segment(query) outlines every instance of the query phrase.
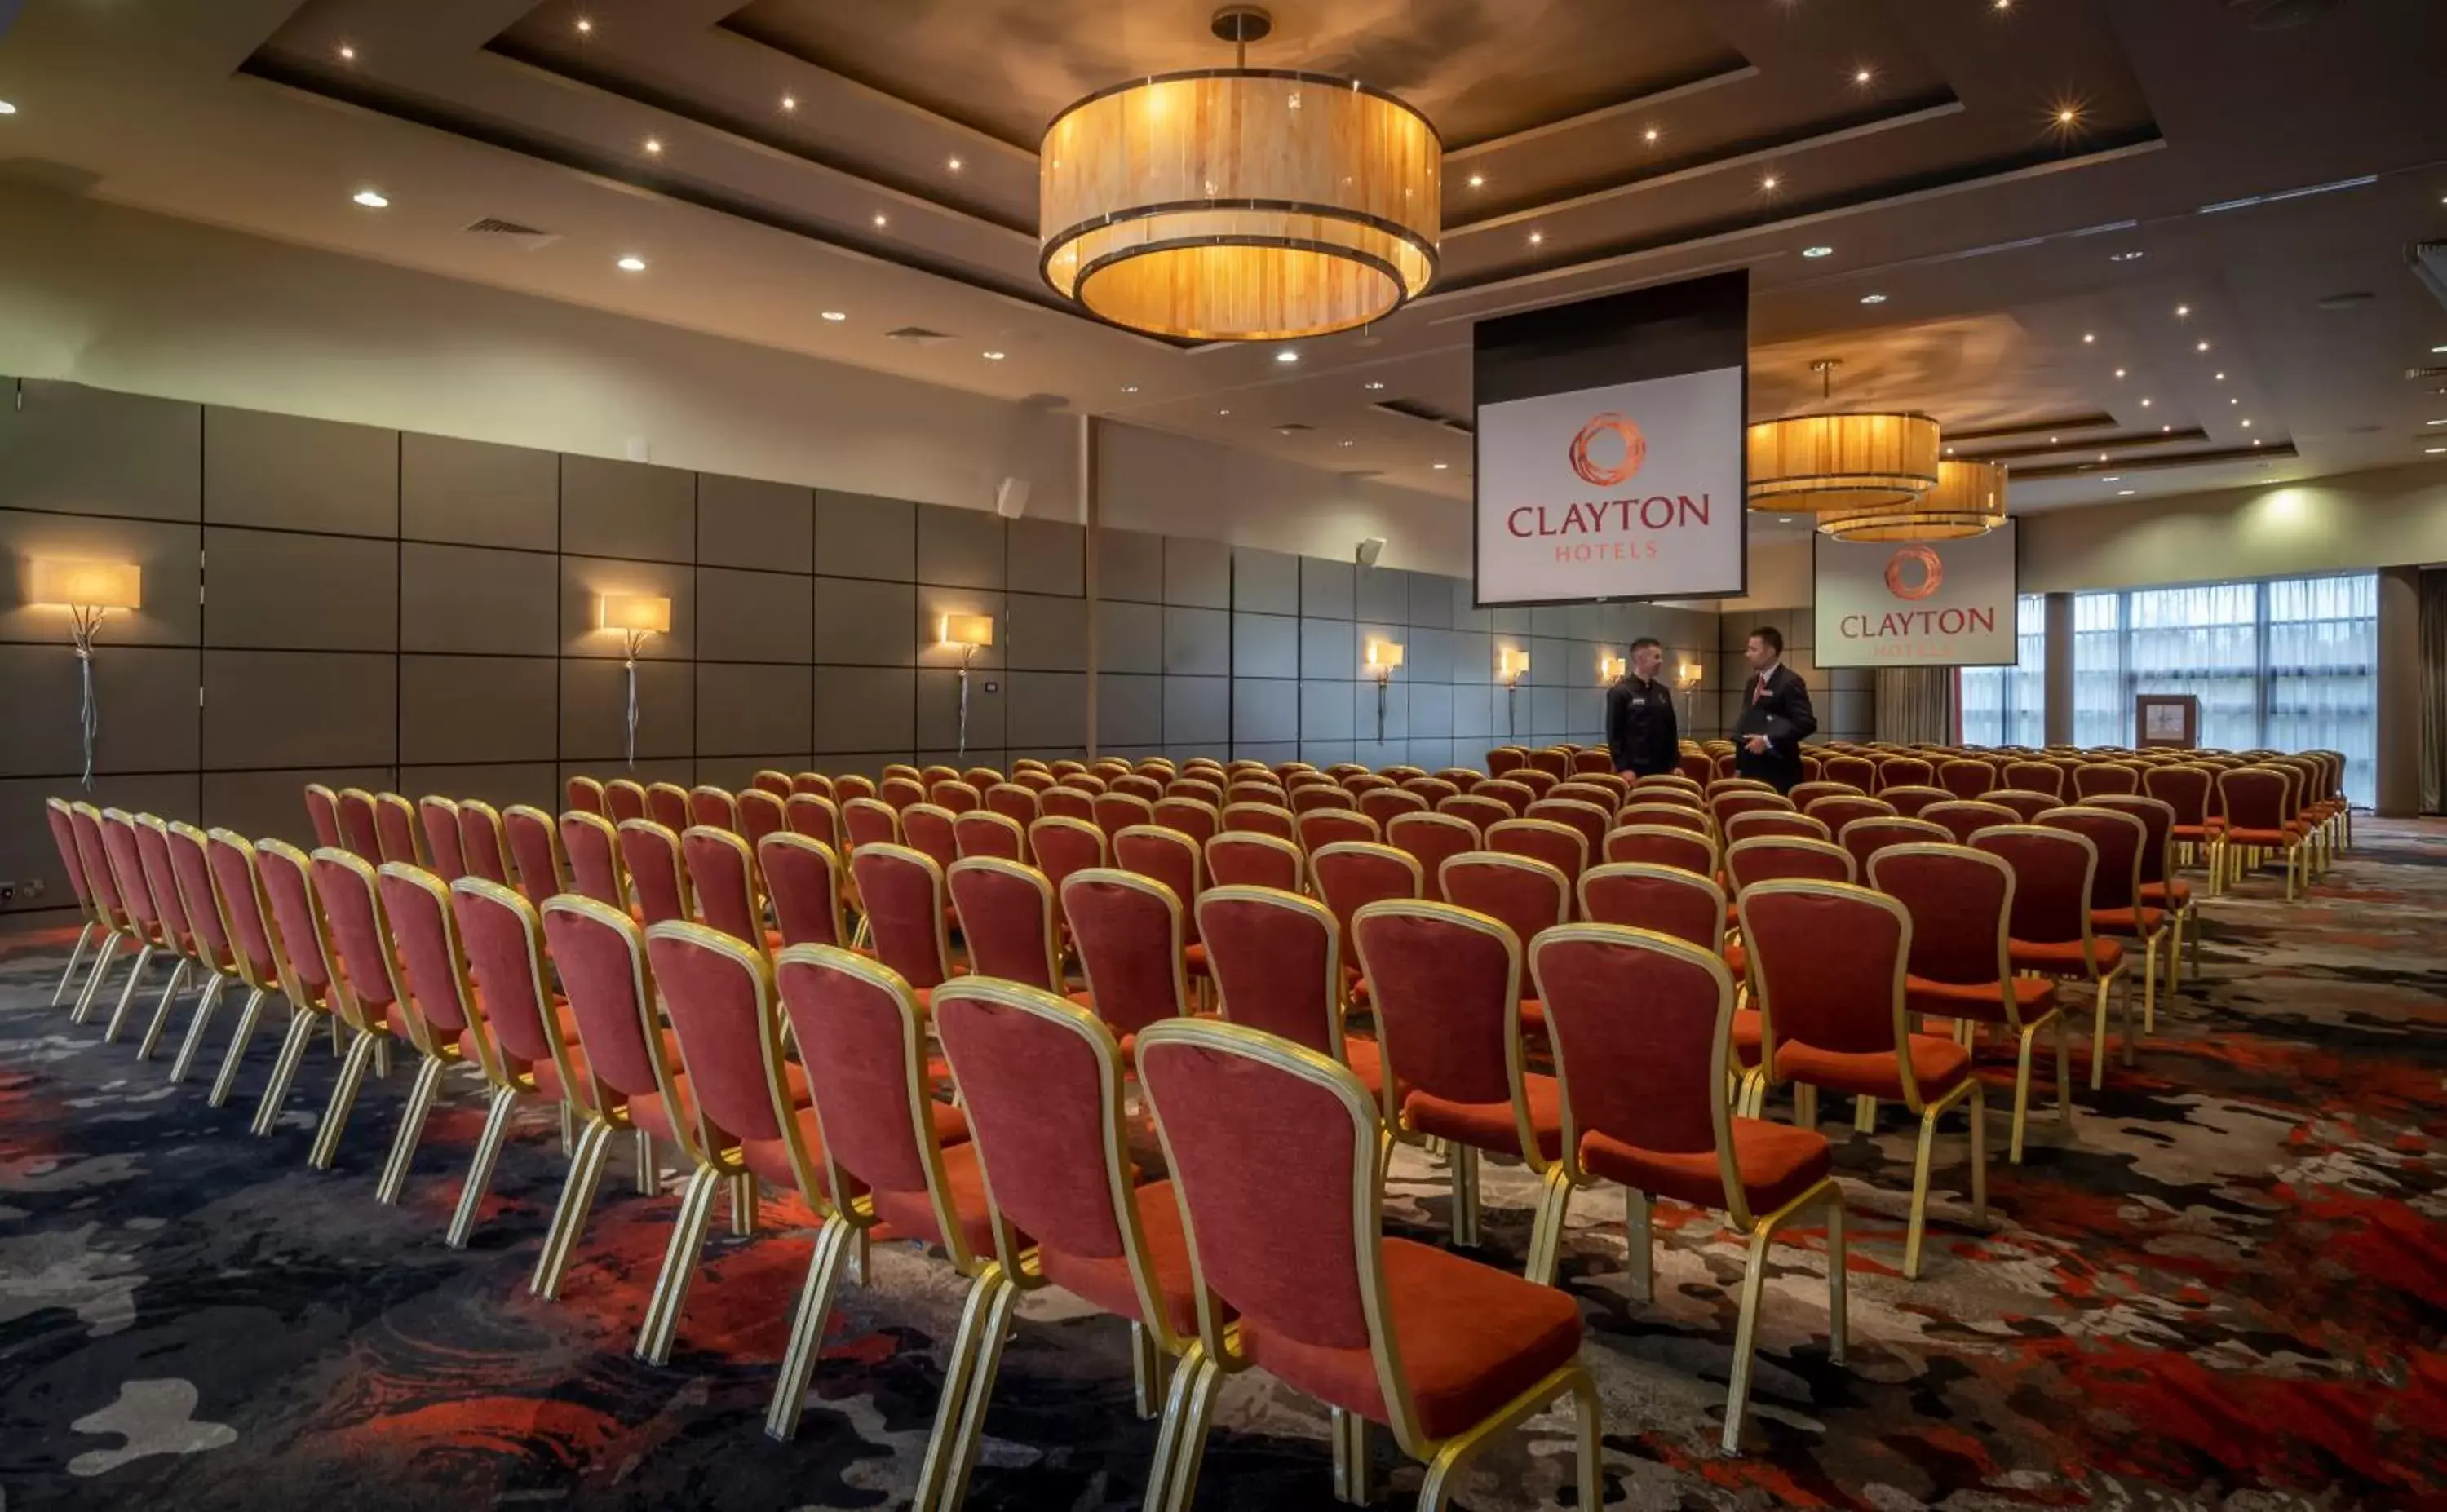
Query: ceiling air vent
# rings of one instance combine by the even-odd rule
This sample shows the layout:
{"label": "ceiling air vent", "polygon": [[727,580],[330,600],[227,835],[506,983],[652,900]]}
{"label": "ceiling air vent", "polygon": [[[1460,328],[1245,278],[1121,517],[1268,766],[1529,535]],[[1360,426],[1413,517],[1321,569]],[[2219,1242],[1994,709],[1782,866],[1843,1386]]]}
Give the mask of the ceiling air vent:
{"label": "ceiling air vent", "polygon": [[2413,367],[2405,369],[2406,380],[2419,382],[2447,379],[2447,366],[2431,366],[2427,367]]}
{"label": "ceiling air vent", "polygon": [[485,217],[464,227],[465,233],[506,239],[529,252],[560,240],[560,235],[499,217]]}
{"label": "ceiling air vent", "polygon": [[922,346],[932,346],[952,340],[953,336],[949,333],[917,326],[904,326],[886,332],[888,339]]}
{"label": "ceiling air vent", "polygon": [[1315,428],[1311,424],[1298,422],[1287,422],[1277,425],[1273,427],[1278,434],[1286,435],[1310,431]]}

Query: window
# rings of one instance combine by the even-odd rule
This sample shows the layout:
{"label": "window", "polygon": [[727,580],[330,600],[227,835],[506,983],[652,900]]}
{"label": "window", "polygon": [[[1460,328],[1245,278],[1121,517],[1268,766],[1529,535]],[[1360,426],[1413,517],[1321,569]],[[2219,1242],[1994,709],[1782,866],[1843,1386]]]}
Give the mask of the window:
{"label": "window", "polygon": [[2044,702],[2046,646],[2044,595],[2021,595],[2017,599],[2017,666],[1962,668],[1960,685],[1963,743],[1974,746],[2039,746],[2044,744]]}
{"label": "window", "polygon": [[2377,576],[2366,576],[2283,580],[2267,583],[2267,666],[2264,746],[2285,750],[2330,749],[2345,756],[2347,794],[2357,803],[2372,802],[2375,781],[2377,661]]}
{"label": "window", "polygon": [[2125,691],[2124,595],[2107,593],[2077,595],[2075,599],[2075,694],[2074,743],[2082,746],[2128,745],[2131,702]]}

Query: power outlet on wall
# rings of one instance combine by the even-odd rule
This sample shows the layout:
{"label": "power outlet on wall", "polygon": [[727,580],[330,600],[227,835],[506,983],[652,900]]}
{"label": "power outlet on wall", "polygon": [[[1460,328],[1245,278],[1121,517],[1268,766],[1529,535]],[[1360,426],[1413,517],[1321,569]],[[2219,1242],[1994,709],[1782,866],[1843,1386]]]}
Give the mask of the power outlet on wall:
{"label": "power outlet on wall", "polygon": [[16,894],[16,884],[9,882],[0,881],[0,906],[5,906],[14,901]]}

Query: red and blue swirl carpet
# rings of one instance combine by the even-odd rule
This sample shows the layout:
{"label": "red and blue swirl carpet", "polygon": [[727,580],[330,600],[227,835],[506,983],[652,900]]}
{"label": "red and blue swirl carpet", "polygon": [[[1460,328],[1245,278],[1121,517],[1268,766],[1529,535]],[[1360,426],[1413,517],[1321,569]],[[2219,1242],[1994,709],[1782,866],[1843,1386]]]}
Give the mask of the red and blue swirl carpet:
{"label": "red and blue swirl carpet", "polygon": [[[1992,1113],[1992,1229],[1968,1226],[1959,1134],[1942,1143],[1929,1262],[1917,1284],[1898,1272],[1911,1135],[1892,1111],[1874,1135],[1834,1133],[1854,1222],[1850,1364],[1828,1359],[1822,1235],[1774,1250],[1746,1455],[1717,1452],[1742,1249],[1707,1216],[1663,1210],[1655,1302],[1629,1299],[1617,1201],[1584,1200],[1564,1263],[1605,1402],[1607,1502],[1635,1507],[2447,1507],[2447,826],[2362,823],[2356,850],[2300,905],[2265,879],[2208,905],[2203,979],[2165,1008],[2158,1035],[2096,1096],[2081,1090],[2073,1132],[2036,1113],[2027,1164],[2002,1163],[2002,1113]],[[881,1244],[869,1286],[844,1289],[796,1442],[773,1444],[760,1427],[812,1238],[796,1202],[768,1199],[756,1238],[716,1237],[666,1369],[629,1354],[676,1200],[632,1195],[617,1155],[560,1303],[533,1300],[524,1288],[564,1167],[549,1118],[521,1125],[470,1249],[442,1243],[483,1106],[472,1082],[450,1087],[398,1208],[371,1196],[408,1076],[370,1084],[332,1172],[309,1171],[305,1152],[337,1064],[318,1049],[278,1130],[259,1141],[245,1126],[277,1034],[264,1033],[229,1108],[208,1108],[203,1092],[47,1005],[67,939],[57,927],[0,940],[0,1506],[98,1508],[866,1508],[907,1504],[961,1295],[943,1265],[909,1243]],[[972,1504],[1028,1509],[1136,1506],[1155,1433],[1134,1417],[1124,1328],[1052,1293],[1034,1295],[1006,1356]],[[1200,1491],[1207,1507],[1333,1505],[1323,1409],[1252,1373],[1226,1385]],[[1458,1500],[1481,1510],[1569,1503],[1567,1426],[1541,1418],[1479,1462]],[[1437,1168],[1406,1150],[1395,1167],[1388,1222],[1435,1240],[1447,1210]],[[1484,1258],[1517,1268],[1528,1238],[1530,1183],[1490,1167]],[[1379,1502],[1407,1505],[1418,1480],[1379,1434]]]}

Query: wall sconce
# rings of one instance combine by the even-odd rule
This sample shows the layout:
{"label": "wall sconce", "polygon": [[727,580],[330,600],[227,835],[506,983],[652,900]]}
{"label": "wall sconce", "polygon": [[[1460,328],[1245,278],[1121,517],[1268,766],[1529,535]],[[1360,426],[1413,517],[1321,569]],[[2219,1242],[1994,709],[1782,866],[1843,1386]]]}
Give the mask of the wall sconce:
{"label": "wall sconce", "polygon": [[1364,670],[1377,683],[1377,742],[1384,742],[1387,715],[1387,689],[1393,671],[1404,664],[1406,648],[1400,643],[1371,640],[1366,647]]}
{"label": "wall sconce", "polygon": [[1599,663],[1600,681],[1602,686],[1611,685],[1625,675],[1629,665],[1627,658],[1610,654],[1602,654]]}
{"label": "wall sconce", "polygon": [[669,596],[606,594],[598,598],[598,627],[622,633],[624,642],[626,755],[627,765],[634,770],[639,712],[636,657],[647,634],[669,634],[671,622],[671,601]]}
{"label": "wall sconce", "polygon": [[1530,655],[1527,650],[1505,648],[1498,651],[1497,675],[1508,690],[1508,739],[1517,738],[1517,688],[1530,669]]}
{"label": "wall sconce", "polygon": [[995,643],[995,624],[992,616],[981,614],[946,614],[939,617],[939,643],[962,647],[962,656],[958,675],[959,700],[958,729],[958,755],[965,757],[971,664],[977,652]]}
{"label": "wall sconce", "polygon": [[80,717],[84,756],[82,785],[89,791],[93,784],[94,751],[99,730],[99,713],[92,671],[93,636],[109,609],[134,610],[142,606],[141,567],[135,563],[37,558],[31,563],[28,601],[31,606],[65,609],[71,614],[71,639],[78,657],[82,693]]}
{"label": "wall sconce", "polygon": [[1696,663],[1684,663],[1678,667],[1677,681],[1684,696],[1684,729],[1689,730],[1697,728],[1693,709],[1697,690],[1702,679],[1703,667]]}

